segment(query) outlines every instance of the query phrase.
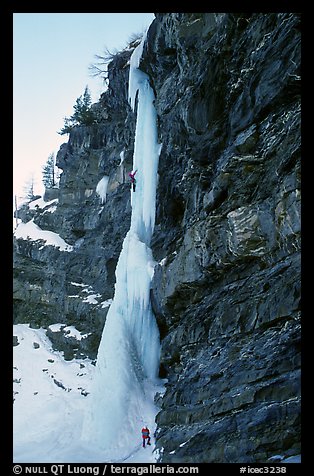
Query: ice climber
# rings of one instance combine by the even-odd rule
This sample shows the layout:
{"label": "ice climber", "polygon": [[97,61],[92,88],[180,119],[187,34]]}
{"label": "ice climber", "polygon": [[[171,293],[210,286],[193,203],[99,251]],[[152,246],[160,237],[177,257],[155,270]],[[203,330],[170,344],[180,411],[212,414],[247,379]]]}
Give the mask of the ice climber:
{"label": "ice climber", "polygon": [[137,171],[136,169],[135,171],[128,172],[130,173],[128,174],[130,178],[131,182],[131,190],[133,187],[133,190],[135,193],[136,183],[135,175]]}
{"label": "ice climber", "polygon": [[142,436],[143,446],[145,449],[145,445],[147,439],[147,445],[151,445],[150,440],[150,431],[147,426],[146,426],[142,428]]}

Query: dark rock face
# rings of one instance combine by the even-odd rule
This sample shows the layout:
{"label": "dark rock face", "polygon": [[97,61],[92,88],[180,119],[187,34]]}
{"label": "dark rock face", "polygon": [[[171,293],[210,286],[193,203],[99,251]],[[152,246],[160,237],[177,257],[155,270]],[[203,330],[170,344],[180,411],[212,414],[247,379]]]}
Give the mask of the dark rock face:
{"label": "dark rock face", "polygon": [[[265,462],[276,454],[288,456],[300,453],[300,133],[300,17],[291,13],[220,13],[158,13],[148,32],[140,67],[149,75],[155,92],[158,117],[159,141],[163,144],[159,161],[156,222],[152,243],[153,255],[158,262],[153,279],[151,297],[162,340],[161,376],[167,378],[165,395],[159,398],[157,444],[161,462]],[[68,359],[81,352],[94,358],[107,310],[102,304],[113,296],[116,264],[130,220],[129,186],[126,182],[126,170],[131,169],[134,134],[134,117],[127,103],[127,82],[129,51],[124,51],[109,65],[110,88],[94,106],[100,117],[96,126],[75,128],[57,155],[58,165],[62,170],[57,208],[54,212],[25,209],[19,213],[24,222],[33,219],[41,228],[58,232],[75,250],[69,254],[41,244],[15,239],[16,307],[15,322],[34,322],[37,326],[59,322],[75,326],[82,332],[92,333],[76,352],[67,340]],[[103,175],[109,177],[107,199],[103,204],[95,189]],[[66,339],[61,333],[54,333],[55,346],[62,346]],[[98,304],[85,303],[86,291],[97,296]]]}
{"label": "dark rock face", "polygon": [[244,16],[237,14],[157,14],[157,19],[150,29],[144,66],[152,77],[160,123],[160,140],[163,144],[160,160],[157,217],[153,251],[161,262],[155,272],[152,291],[154,308],[162,334],[162,369],[168,380],[157,421],[159,428],[157,447],[161,450],[163,462],[240,462],[265,461],[275,453],[287,454],[300,452],[300,96],[299,87],[300,50],[299,17],[292,14],[255,14]]}

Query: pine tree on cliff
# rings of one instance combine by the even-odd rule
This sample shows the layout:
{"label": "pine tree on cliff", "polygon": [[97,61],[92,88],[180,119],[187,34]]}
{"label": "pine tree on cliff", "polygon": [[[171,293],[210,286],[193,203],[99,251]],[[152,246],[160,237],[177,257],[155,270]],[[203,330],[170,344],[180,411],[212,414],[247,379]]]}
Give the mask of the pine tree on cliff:
{"label": "pine tree on cliff", "polygon": [[56,186],[59,178],[58,170],[57,172],[55,162],[55,157],[54,153],[51,153],[48,158],[45,165],[42,168],[42,180],[45,187],[46,188],[52,188]]}
{"label": "pine tree on cliff", "polygon": [[70,133],[73,127],[81,125],[92,125],[95,121],[95,116],[91,108],[91,102],[92,104],[91,95],[87,85],[85,88],[84,94],[77,98],[76,103],[73,107],[74,111],[73,115],[68,118],[64,118],[64,125],[62,129],[57,132],[61,135]]}

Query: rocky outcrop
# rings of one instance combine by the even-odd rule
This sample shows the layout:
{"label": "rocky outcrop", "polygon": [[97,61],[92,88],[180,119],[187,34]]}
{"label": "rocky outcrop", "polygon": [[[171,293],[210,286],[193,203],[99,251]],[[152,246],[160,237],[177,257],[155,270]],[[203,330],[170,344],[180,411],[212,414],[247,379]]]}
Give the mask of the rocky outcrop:
{"label": "rocky outcrop", "polygon": [[[300,17],[292,13],[156,13],[156,18],[149,29],[140,67],[149,75],[156,98],[159,137],[162,147],[159,161],[156,222],[152,243],[153,254],[157,263],[150,297],[162,337],[160,376],[167,378],[166,392],[157,398],[161,409],[157,417],[157,445],[161,462],[265,462],[275,455],[289,456],[300,453],[300,159]],[[108,305],[114,293],[115,267],[130,220],[129,186],[124,172],[132,166],[134,116],[127,102],[128,62],[132,48],[116,55],[109,68],[109,88],[94,106],[99,118],[97,125],[75,128],[58,153],[57,162],[62,171],[56,208],[27,209],[19,212],[25,222],[32,219],[40,228],[57,232],[73,248],[73,252],[63,252],[40,242],[15,239],[15,322],[34,322],[37,326],[61,322],[66,326],[74,324],[83,333],[89,334],[77,350],[61,329],[53,333],[56,347],[67,344],[67,358],[80,354],[95,356]],[[103,176],[108,184],[106,196],[96,191]]]}

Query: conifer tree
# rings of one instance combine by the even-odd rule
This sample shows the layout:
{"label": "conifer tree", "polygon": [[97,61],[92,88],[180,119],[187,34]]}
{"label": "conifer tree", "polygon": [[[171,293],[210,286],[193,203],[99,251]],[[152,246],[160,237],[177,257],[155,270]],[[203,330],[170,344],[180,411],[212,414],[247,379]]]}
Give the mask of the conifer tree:
{"label": "conifer tree", "polygon": [[51,153],[42,169],[43,183],[46,188],[51,188],[56,186],[59,176],[58,178],[58,173],[56,170],[55,160],[55,156],[54,153]]}
{"label": "conifer tree", "polygon": [[73,107],[74,111],[73,115],[68,118],[64,118],[64,125],[62,129],[58,133],[62,135],[69,133],[75,126],[82,125],[92,125],[95,121],[95,116],[91,109],[92,100],[91,99],[91,94],[87,85],[83,94],[77,99],[75,104]]}

